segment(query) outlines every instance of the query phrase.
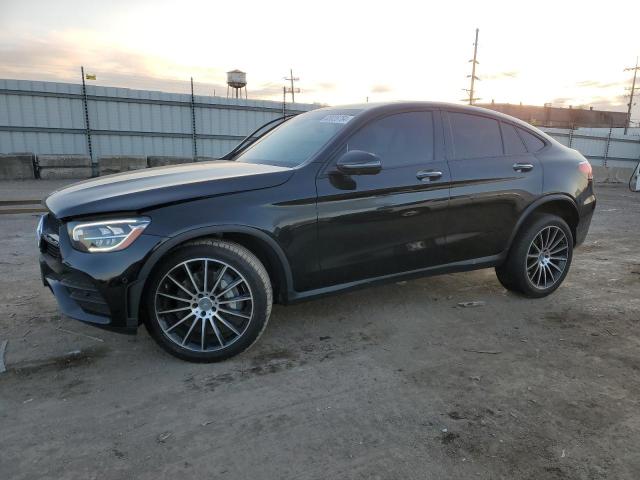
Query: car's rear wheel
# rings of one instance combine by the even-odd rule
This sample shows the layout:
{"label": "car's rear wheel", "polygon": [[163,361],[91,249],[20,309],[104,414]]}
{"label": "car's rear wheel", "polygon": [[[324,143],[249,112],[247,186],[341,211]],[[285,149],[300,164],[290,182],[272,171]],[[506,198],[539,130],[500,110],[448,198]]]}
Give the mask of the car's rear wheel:
{"label": "car's rear wheel", "polygon": [[201,240],[185,245],[169,255],[154,272],[147,289],[146,301],[147,317],[147,326],[152,336],[163,348],[176,357],[193,362],[212,362],[226,359],[247,349],[257,340],[267,325],[272,305],[272,290],[267,271],[255,255],[241,245],[221,240]]}
{"label": "car's rear wheel", "polygon": [[536,298],[548,295],[557,289],[564,280],[568,272],[572,260],[573,246],[573,237],[567,224],[562,218],[552,215],[545,214],[536,217],[518,233],[506,260],[504,264],[496,268],[497,277],[503,286],[509,290],[515,291],[529,297]]}

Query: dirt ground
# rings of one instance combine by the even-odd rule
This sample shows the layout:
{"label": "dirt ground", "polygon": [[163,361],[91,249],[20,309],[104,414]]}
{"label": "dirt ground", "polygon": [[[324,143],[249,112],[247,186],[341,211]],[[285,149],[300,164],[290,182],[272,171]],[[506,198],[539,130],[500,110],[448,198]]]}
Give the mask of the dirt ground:
{"label": "dirt ground", "polygon": [[[587,242],[576,252],[571,270],[563,286],[549,298],[528,300],[506,292],[490,270],[428,278],[358,291],[288,307],[275,307],[269,327],[259,343],[247,353],[219,365],[195,365],[176,360],[157,348],[143,328],[136,337],[108,333],[59,316],[53,296],[40,283],[34,237],[36,218],[33,214],[0,215],[0,341],[7,340],[7,372],[0,374],[0,479],[155,479],[168,477],[226,479],[639,479],[640,469],[640,197],[621,186],[598,186],[598,207]],[[40,196],[53,186],[43,182],[23,186],[0,185],[2,195]],[[486,305],[463,309],[458,302],[483,301]]]}

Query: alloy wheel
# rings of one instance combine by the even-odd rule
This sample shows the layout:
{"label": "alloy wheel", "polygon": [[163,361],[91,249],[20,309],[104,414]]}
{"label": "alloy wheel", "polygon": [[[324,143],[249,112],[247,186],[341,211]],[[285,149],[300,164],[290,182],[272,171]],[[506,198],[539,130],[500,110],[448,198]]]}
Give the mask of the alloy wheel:
{"label": "alloy wheel", "polygon": [[211,352],[225,348],[237,341],[247,329],[253,316],[253,296],[248,282],[240,272],[225,262],[210,258],[189,259],[176,265],[161,279],[155,294],[155,315],[165,336],[180,347],[198,352]]}
{"label": "alloy wheel", "polygon": [[531,243],[527,252],[526,263],[527,276],[532,285],[539,289],[544,290],[549,288],[559,281],[562,277],[567,265],[569,250],[568,240],[566,234],[560,227],[551,225],[544,228],[536,235]]}

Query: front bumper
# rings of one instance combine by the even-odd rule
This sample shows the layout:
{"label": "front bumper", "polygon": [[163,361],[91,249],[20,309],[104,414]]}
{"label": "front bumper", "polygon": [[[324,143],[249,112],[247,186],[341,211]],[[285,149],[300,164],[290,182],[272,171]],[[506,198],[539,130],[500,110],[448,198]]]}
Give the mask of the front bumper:
{"label": "front bumper", "polygon": [[135,333],[139,324],[139,311],[141,288],[132,288],[138,282],[138,274],[146,259],[161,242],[164,238],[151,235],[142,235],[128,248],[119,252],[97,253],[85,253],[73,249],[63,228],[59,228],[59,241],[57,245],[44,235],[40,243],[40,266],[43,284],[50,288],[58,303],[61,312],[70,317],[98,327],[125,333]]}

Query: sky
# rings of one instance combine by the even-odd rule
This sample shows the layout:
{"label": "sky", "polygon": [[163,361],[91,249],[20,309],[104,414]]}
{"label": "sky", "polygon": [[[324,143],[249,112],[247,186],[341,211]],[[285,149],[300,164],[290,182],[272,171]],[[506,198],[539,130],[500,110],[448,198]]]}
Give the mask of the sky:
{"label": "sky", "polygon": [[[480,29],[476,91],[479,102],[569,105],[625,110],[632,73],[623,69],[634,65],[640,50],[639,20],[640,8],[633,1],[495,1],[375,1],[323,0],[222,2],[218,1],[111,0],[102,2],[69,0],[0,0],[0,78],[78,82],[80,65],[98,77],[94,84],[188,93],[190,76],[194,78],[196,94],[226,96],[225,71],[237,68],[247,72],[249,98],[281,100],[284,78],[292,67],[302,93],[295,96],[298,102],[337,104],[398,100],[431,100],[458,102],[465,98],[476,27]],[[633,116],[640,120],[640,100]]]}

